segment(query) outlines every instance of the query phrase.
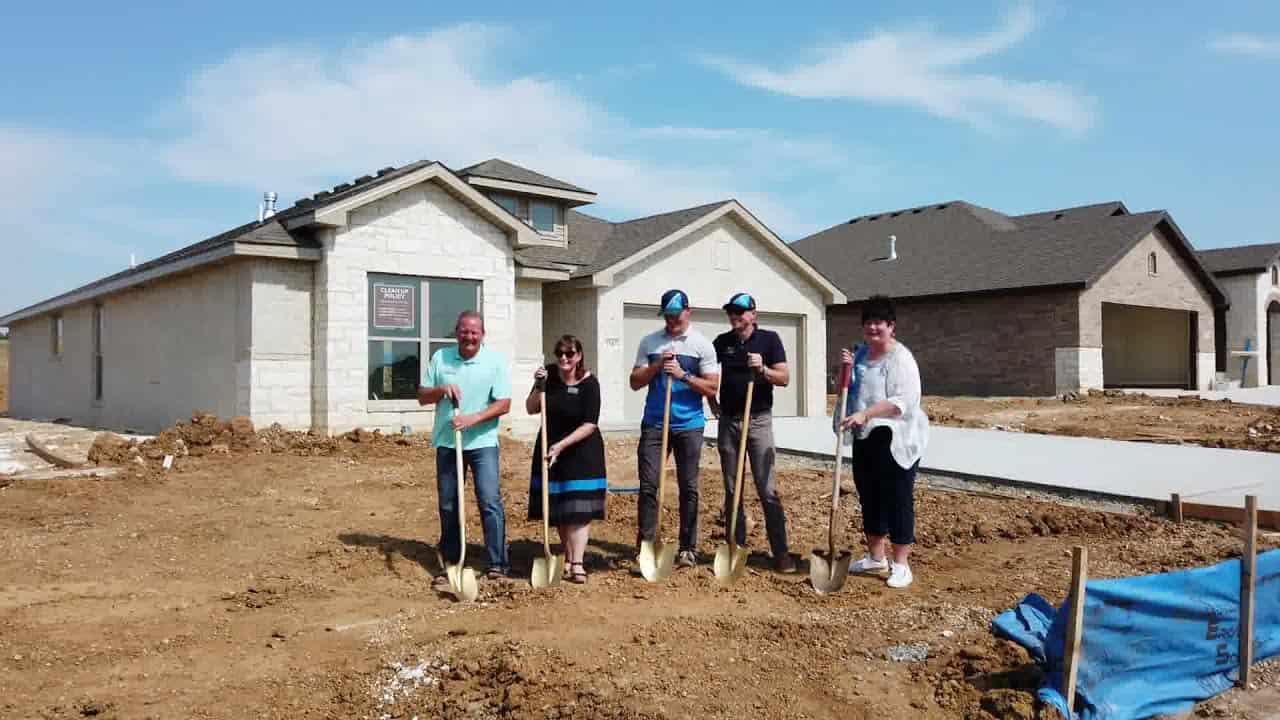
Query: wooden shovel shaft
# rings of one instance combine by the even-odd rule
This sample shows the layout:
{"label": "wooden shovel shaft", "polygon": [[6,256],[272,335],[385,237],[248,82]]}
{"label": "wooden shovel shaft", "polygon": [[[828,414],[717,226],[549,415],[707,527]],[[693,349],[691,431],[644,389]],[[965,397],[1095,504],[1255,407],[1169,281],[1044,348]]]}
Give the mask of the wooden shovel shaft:
{"label": "wooden shovel shaft", "polygon": [[835,465],[833,476],[832,503],[829,521],[829,560],[834,566],[835,558],[835,542],[836,526],[840,497],[840,486],[844,430],[842,426],[846,418],[847,406],[848,385],[850,378],[851,366],[843,365],[841,375],[841,381],[839,387],[838,411],[839,421],[836,434]]}
{"label": "wooden shovel shaft", "polygon": [[547,396],[545,390],[540,393],[541,423],[541,502],[543,534],[544,554],[549,560],[551,555],[549,539],[549,473],[548,450]]}
{"label": "wooden shovel shaft", "polygon": [[666,383],[661,443],[661,458],[660,473],[658,481],[657,511],[654,542],[661,541],[661,525],[665,491],[665,481],[667,470],[667,461],[669,434],[670,415],[673,379],[667,374]]}
{"label": "wooden shovel shaft", "polygon": [[464,463],[462,434],[461,430],[454,429],[455,439],[456,484],[458,500],[457,505],[460,542],[460,554],[458,563],[459,571],[459,579],[461,576],[461,568],[464,567],[466,547],[465,523]]}
{"label": "wooden shovel shaft", "polygon": [[728,545],[732,553],[736,545],[736,526],[738,518],[744,476],[746,451],[751,419],[751,406],[755,381],[754,375],[749,381],[747,387],[745,404],[741,422],[734,493],[732,501],[732,517],[729,528]]}

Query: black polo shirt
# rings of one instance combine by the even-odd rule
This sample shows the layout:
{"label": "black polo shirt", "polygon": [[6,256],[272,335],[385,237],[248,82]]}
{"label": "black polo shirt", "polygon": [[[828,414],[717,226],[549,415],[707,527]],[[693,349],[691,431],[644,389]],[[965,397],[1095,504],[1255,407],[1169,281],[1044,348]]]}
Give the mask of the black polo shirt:
{"label": "black polo shirt", "polygon": [[[786,353],[778,333],[759,328],[758,324],[744,344],[732,330],[716,337],[713,342],[721,368],[721,379],[719,399],[722,415],[729,417],[738,417],[742,415],[745,402],[746,389],[751,372],[747,364],[747,353],[760,353],[766,368],[786,361]],[[773,385],[762,378],[758,378],[753,390],[752,415],[771,411],[773,403]]]}

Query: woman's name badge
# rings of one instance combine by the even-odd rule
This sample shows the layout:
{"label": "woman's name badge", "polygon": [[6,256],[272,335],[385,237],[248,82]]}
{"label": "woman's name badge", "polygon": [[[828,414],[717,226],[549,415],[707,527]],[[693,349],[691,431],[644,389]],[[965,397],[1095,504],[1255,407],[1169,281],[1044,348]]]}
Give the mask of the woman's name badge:
{"label": "woman's name badge", "polygon": [[577,395],[579,392],[579,388],[575,386],[571,386],[567,388],[567,393],[571,395]]}

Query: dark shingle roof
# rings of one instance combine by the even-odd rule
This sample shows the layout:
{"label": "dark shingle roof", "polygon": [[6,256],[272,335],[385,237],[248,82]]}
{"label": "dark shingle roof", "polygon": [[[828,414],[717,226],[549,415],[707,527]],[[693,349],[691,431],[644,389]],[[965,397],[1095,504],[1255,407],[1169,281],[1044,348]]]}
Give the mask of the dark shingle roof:
{"label": "dark shingle roof", "polygon": [[1280,243],[1269,243],[1199,251],[1198,256],[1205,267],[1216,275],[1226,275],[1265,272],[1268,267],[1273,264],[1280,253]]}
{"label": "dark shingle roof", "polygon": [[543,247],[531,248],[517,252],[517,260],[523,264],[549,262],[572,267],[571,276],[576,277],[589,275],[609,267],[638,252],[731,201],[723,201],[617,223],[614,223],[575,211],[568,211],[568,243],[566,248]]}
{"label": "dark shingle roof", "polygon": [[1021,227],[1027,227],[1055,222],[1066,221],[1070,222],[1090,219],[1098,219],[1113,216],[1130,214],[1122,202],[1115,201],[1109,202],[1040,212],[1017,216],[1012,219]]}
{"label": "dark shingle roof", "polygon": [[456,173],[461,177],[471,176],[516,182],[562,190],[592,194],[593,192],[571,184],[516,165],[500,159],[493,158],[462,169]]}
{"label": "dark shingle roof", "polygon": [[371,175],[366,175],[297,201],[294,205],[281,210],[267,220],[250,222],[215,235],[159,257],[11,313],[16,314],[87,291],[91,291],[129,277],[234,243],[303,247],[317,247],[309,230],[287,230],[283,223],[289,219],[345,199],[430,165],[433,161],[421,160],[398,168],[386,167]]}
{"label": "dark shingle roof", "polygon": [[[1013,217],[963,202],[952,202],[860,217],[795,242],[793,248],[830,278],[852,301],[883,293],[895,297],[916,297],[1069,286],[1084,287],[1096,280],[1148,232],[1161,225],[1217,300],[1223,295],[1165,211],[1113,215],[1119,203]],[[889,235],[896,235],[897,260],[885,263],[871,262],[887,253]]]}

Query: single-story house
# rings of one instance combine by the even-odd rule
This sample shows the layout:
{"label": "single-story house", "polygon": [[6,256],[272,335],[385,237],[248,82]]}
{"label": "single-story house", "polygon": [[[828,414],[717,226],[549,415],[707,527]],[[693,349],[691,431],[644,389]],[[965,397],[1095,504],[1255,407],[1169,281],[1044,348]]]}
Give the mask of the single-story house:
{"label": "single-story house", "polygon": [[[354,428],[428,427],[433,413],[417,406],[415,390],[423,357],[452,342],[457,312],[475,308],[486,316],[487,344],[510,358],[515,394],[520,397],[561,333],[578,334],[602,383],[603,423],[639,420],[640,395],[629,390],[626,379],[641,335],[662,326],[655,310],[659,294],[671,286],[687,290],[696,308],[695,322],[709,335],[728,327],[719,308],[735,290],[750,290],[762,303],[762,325],[782,332],[795,370],[791,387],[777,395],[778,414],[822,413],[825,399],[826,306],[844,303],[844,294],[734,199],[617,224],[574,210],[597,199],[594,192],[500,160],[490,160],[455,172],[439,162],[423,161],[380,171],[302,199],[278,213],[268,206],[257,220],[0,318],[12,330],[12,414],[27,417],[64,417],[81,424],[155,431],[200,409],[226,416],[245,415],[258,423],[335,433]],[[517,403],[514,424],[529,427]]]}
{"label": "single-story house", "polygon": [[861,337],[859,302],[874,294],[887,294],[898,302],[898,335],[918,358],[926,393],[1043,396],[1088,388],[1123,387],[1208,388],[1214,377],[1214,310],[1226,307],[1226,298],[1167,211],[1131,213],[1120,201],[1013,216],[958,200],[857,217],[796,242],[792,247],[836,282],[850,303],[828,308],[828,364],[834,368],[840,348]]}
{"label": "single-story house", "polygon": [[1248,387],[1277,383],[1280,378],[1280,295],[1280,243],[1272,243],[1199,251],[1200,261],[1215,277],[1229,299],[1230,309],[1218,317],[1217,329],[1218,369],[1234,380],[1242,380],[1242,385]]}

